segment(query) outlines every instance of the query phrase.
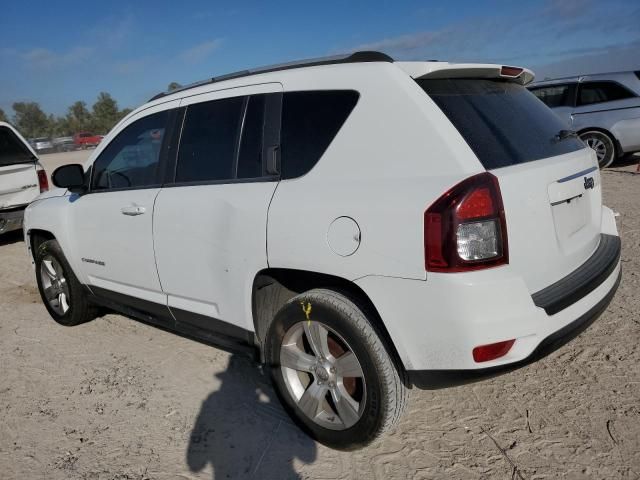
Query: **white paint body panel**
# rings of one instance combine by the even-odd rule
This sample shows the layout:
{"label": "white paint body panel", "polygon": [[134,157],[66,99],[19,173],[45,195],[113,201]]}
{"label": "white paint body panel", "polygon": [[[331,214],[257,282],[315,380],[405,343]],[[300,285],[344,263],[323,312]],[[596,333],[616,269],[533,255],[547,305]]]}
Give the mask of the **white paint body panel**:
{"label": "white paint body panel", "polygon": [[[317,165],[303,177],[279,182],[231,183],[94,194],[79,199],[67,196],[42,200],[27,210],[27,228],[42,228],[55,234],[81,281],[225,321],[252,331],[252,286],[256,273],[267,267],[326,273],[357,283],[378,310],[407,369],[471,369],[515,361],[526,357],[543,338],[579,317],[605,296],[614,284],[619,267],[598,289],[552,317],[534,305],[530,294],[569,274],[594,252],[600,232],[617,234],[612,212],[601,206],[599,173],[593,173],[594,185],[571,210],[556,209],[550,204],[578,192],[578,183],[557,181],[595,165],[595,155],[587,149],[567,155],[496,170],[505,204],[510,260],[509,265],[470,273],[446,274],[425,273],[423,217],[425,210],[454,184],[485,169],[448,119],[407,73],[422,76],[438,69],[430,61],[414,65],[379,63],[322,66],[261,74],[193,88],[152,102],[130,114],[100,144],[86,165],[90,165],[121,129],[139,116],[175,106],[241,94],[322,89],[355,89],[361,94],[357,105]],[[342,216],[352,218],[361,232],[358,248],[348,256],[338,254],[327,239],[331,223]],[[478,365],[471,358],[472,347],[516,337],[513,351],[499,360]],[[120,207],[133,203],[147,207],[147,214],[131,218],[120,215]],[[83,256],[105,261],[105,268],[79,261]],[[493,72],[499,67],[475,66],[468,67]],[[565,225],[578,212],[578,221]]]}

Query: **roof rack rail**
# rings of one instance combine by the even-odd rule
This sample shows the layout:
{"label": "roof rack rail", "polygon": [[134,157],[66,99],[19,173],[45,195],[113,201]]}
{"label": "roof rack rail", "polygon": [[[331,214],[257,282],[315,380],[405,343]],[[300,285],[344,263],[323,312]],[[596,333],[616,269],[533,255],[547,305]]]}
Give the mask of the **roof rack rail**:
{"label": "roof rack rail", "polygon": [[298,68],[325,65],[351,63],[384,62],[394,62],[393,58],[381,52],[373,51],[358,51],[353,53],[333,56],[316,58],[284,63],[244,70],[239,71],[214,77],[187,85],[170,91],[158,93],[148,101],[151,101],[182,91],[208,84],[259,74]]}

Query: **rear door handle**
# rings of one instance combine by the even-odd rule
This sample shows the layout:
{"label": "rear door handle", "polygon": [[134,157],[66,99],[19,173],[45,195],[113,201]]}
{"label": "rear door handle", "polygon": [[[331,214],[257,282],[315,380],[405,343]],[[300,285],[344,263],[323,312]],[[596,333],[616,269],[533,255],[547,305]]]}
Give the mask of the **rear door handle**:
{"label": "rear door handle", "polygon": [[135,216],[144,214],[146,212],[146,208],[142,206],[131,206],[127,207],[123,207],[121,210],[121,213],[128,216]]}

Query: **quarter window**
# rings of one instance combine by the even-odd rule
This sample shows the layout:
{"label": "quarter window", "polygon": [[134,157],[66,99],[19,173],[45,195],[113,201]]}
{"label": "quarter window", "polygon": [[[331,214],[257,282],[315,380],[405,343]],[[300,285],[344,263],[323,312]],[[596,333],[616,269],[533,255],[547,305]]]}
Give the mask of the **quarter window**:
{"label": "quarter window", "polygon": [[634,96],[631,92],[622,86],[614,82],[586,82],[579,85],[578,105],[587,105],[604,102],[626,99]]}
{"label": "quarter window", "polygon": [[188,182],[202,182],[227,180],[235,178],[234,163],[241,128],[241,124],[246,97],[236,97],[195,104],[188,106],[184,122],[177,162],[175,182],[179,183]]}
{"label": "quarter window", "polygon": [[136,121],[127,127],[113,140],[109,144],[93,164],[92,190],[104,190],[120,188],[138,188],[158,184],[160,155],[169,114],[168,110],[144,117]]}
{"label": "quarter window", "polygon": [[569,84],[562,85],[557,85],[532,89],[532,93],[547,105],[548,107],[553,108],[563,106],[568,106],[572,104],[571,93],[569,92],[575,92],[575,89],[571,88]]}
{"label": "quarter window", "polygon": [[281,152],[281,173],[283,179],[295,178],[303,175],[310,171],[319,160],[341,128],[355,106],[359,96],[358,92],[346,90],[337,90],[333,91],[309,91],[284,93],[282,111]]}

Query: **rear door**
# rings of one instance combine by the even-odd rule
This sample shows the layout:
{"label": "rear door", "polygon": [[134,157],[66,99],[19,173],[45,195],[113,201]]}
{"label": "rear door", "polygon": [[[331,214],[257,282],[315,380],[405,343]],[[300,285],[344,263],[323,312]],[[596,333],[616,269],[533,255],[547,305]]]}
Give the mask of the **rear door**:
{"label": "rear door", "polygon": [[179,328],[195,328],[202,334],[214,333],[231,340],[246,340],[253,329],[251,309],[251,293],[255,274],[268,266],[266,252],[266,225],[268,208],[279,178],[266,171],[266,160],[274,155],[279,141],[279,120],[282,91],[281,84],[264,84],[183,98],[184,116],[173,180],[158,195],[154,217],[154,243],[161,284]]}
{"label": "rear door", "polygon": [[509,263],[525,280],[531,292],[537,291],[565,276],[586,261],[598,246],[601,229],[601,184],[595,154],[577,138],[568,134],[566,125],[521,85],[501,80],[477,79],[417,80],[457,129],[484,167],[498,178],[505,208],[509,247]]}
{"label": "rear door", "polygon": [[573,129],[577,131],[591,127],[600,127],[612,132],[625,151],[634,151],[640,147],[640,97],[626,87],[614,81],[588,81],[578,84],[577,102],[572,115]]}
{"label": "rear door", "polygon": [[4,209],[22,206],[28,204],[40,194],[39,184],[36,167],[37,156],[18,132],[6,123],[0,123],[0,209]]}

